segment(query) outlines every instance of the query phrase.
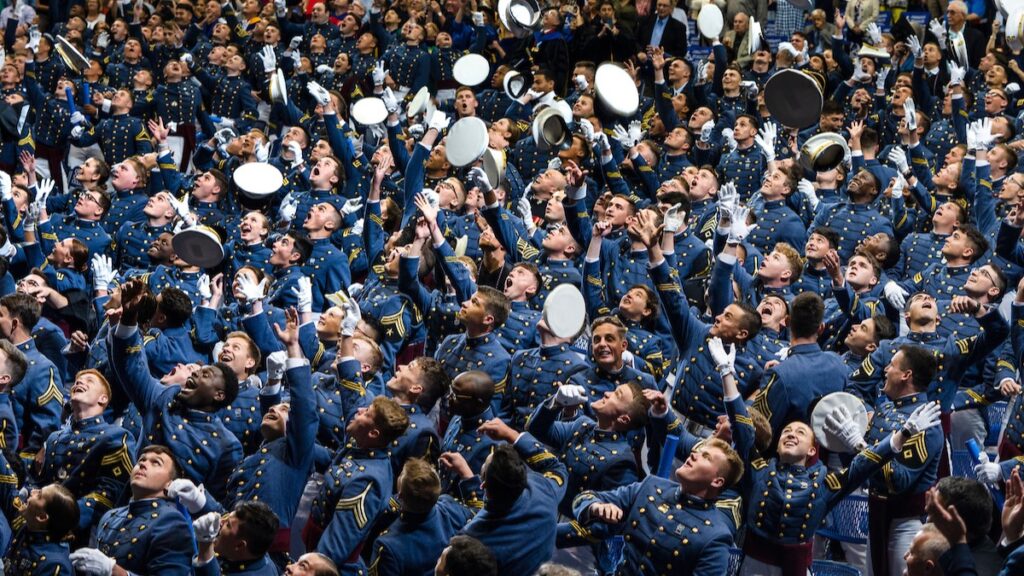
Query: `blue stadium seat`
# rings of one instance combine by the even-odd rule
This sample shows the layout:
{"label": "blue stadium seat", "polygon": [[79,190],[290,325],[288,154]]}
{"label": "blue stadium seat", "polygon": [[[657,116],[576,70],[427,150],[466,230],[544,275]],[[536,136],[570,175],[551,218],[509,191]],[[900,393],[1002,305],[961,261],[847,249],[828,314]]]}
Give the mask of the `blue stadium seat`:
{"label": "blue stadium seat", "polygon": [[821,560],[813,560],[811,567],[811,576],[861,576],[861,571],[854,567],[844,563]]}
{"label": "blue stadium seat", "polygon": [[738,576],[744,557],[744,554],[741,549],[735,548],[731,548],[729,551],[730,553],[728,566],[726,576]]}
{"label": "blue stadium seat", "polygon": [[1000,401],[992,404],[987,407],[987,416],[989,425],[988,432],[985,442],[985,446],[997,446],[1004,418],[1008,405],[1007,401]]}
{"label": "blue stadium seat", "polygon": [[823,537],[842,542],[861,544],[867,544],[868,526],[868,500],[867,496],[851,495],[843,499],[830,512],[822,528],[818,529],[816,533]]}

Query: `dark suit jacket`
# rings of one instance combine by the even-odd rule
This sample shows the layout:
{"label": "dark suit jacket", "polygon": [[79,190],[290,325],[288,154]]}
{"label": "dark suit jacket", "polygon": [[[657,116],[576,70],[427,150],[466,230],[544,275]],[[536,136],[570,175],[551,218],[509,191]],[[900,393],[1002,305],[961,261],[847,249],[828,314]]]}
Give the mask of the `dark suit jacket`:
{"label": "dark suit jacket", "polygon": [[[687,49],[687,36],[688,30],[684,24],[669,16],[668,22],[661,38],[661,45],[667,53],[677,57],[685,57]],[[640,49],[643,50],[650,44],[656,18],[653,14],[641,22],[637,39]]]}

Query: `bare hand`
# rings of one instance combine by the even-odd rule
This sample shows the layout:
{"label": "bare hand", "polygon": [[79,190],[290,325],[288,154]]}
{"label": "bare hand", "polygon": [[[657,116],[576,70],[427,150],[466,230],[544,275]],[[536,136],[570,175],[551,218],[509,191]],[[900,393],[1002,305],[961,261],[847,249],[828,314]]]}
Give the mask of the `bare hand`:
{"label": "bare hand", "polygon": [[468,479],[474,476],[472,471],[462,454],[455,452],[447,452],[440,455],[439,462],[445,469],[451,470],[457,474],[461,479]]}
{"label": "bare hand", "polygon": [[501,440],[512,443],[519,437],[519,432],[505,424],[500,418],[494,418],[480,425],[478,430],[495,440]]}
{"label": "bare hand", "polygon": [[1024,483],[1021,479],[1018,469],[1014,469],[1009,480],[1005,485],[1005,501],[1001,518],[1003,534],[1009,542],[1014,542],[1024,536]]}
{"label": "bare hand", "polygon": [[615,524],[621,521],[624,515],[623,510],[614,504],[606,503],[594,503],[589,507],[589,511],[592,518],[608,524]]}
{"label": "bare hand", "polygon": [[944,507],[939,504],[937,490],[933,488],[926,493],[926,510],[929,516],[929,520],[933,523],[952,545],[959,543],[966,543],[966,525],[954,506],[948,505]]}
{"label": "bare hand", "polygon": [[642,391],[644,396],[649,402],[651,411],[655,414],[663,414],[667,412],[668,406],[664,393],[657,390],[649,389],[645,389]]}

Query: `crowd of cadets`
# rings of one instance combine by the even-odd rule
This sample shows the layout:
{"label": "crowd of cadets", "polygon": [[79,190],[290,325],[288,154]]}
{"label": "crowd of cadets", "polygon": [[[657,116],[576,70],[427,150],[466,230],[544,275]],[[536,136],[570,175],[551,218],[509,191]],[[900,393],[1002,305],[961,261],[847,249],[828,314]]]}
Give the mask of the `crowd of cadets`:
{"label": "crowd of cadets", "polygon": [[[1018,167],[1024,73],[988,2],[980,13],[955,0],[930,23],[896,36],[878,30],[878,0],[820,1],[812,12],[779,0],[772,30],[785,39],[774,52],[751,36],[751,18],[764,22],[767,2],[722,2],[728,24],[707,58],[687,58],[687,26],[702,3],[676,6],[672,0],[544,2],[536,31],[522,39],[510,35],[488,2],[407,0],[78,2],[22,3],[0,12],[3,36],[0,168],[0,548],[6,575],[527,575],[572,573],[559,559],[602,574],[728,574],[785,575],[807,574],[830,509],[866,497],[869,546],[829,547],[827,554],[871,574],[1020,574],[1024,569],[1024,414],[1018,370],[1024,345],[1024,169]],[[824,80],[825,103],[813,127],[781,127],[765,107],[765,81],[784,67],[817,71]],[[497,183],[479,167],[455,168],[445,153],[449,126],[467,116],[482,118],[505,166]],[[635,116],[616,116],[598,96],[594,70],[604,59],[624,62],[642,97]],[[578,287],[586,304],[586,326],[576,338],[555,335],[543,302],[560,283]],[[223,262],[205,270],[175,254],[175,233],[197,224],[211,227],[223,239]],[[844,406],[828,411],[824,426],[838,450],[825,450],[809,424],[815,402],[838,390],[856,395],[871,415],[866,432]],[[826,131],[841,134],[851,153],[833,170],[809,172],[798,159],[804,141]],[[573,113],[566,147],[535,141],[530,122],[539,111],[564,101]],[[236,169],[251,162],[269,163],[284,175],[284,185],[270,197],[251,197],[233,181]],[[983,445],[992,427],[1002,439],[966,477],[951,475],[950,458],[971,438]],[[481,87],[460,86],[453,63],[470,51],[486,55],[492,70]],[[383,123],[364,127],[348,115],[351,103],[380,96],[389,114]],[[410,120],[405,107],[422,86],[435,95],[438,112]],[[513,69],[529,77],[529,91],[514,100],[502,86]],[[57,53],[64,38],[89,60],[74,68]],[[269,87],[275,69],[285,75],[287,99]],[[1009,400],[1003,422],[989,406]],[[1005,498],[1001,521],[989,490]]]}

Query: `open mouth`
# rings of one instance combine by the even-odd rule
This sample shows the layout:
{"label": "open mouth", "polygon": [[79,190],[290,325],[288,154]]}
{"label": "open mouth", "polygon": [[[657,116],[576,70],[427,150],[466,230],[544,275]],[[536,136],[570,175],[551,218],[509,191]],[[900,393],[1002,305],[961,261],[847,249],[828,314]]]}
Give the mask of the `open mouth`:
{"label": "open mouth", "polygon": [[320,170],[319,166],[315,166],[312,171],[311,176],[319,176],[320,174]]}
{"label": "open mouth", "polygon": [[81,393],[85,393],[87,391],[87,387],[85,385],[77,384],[76,385],[72,387],[71,392],[72,395]]}
{"label": "open mouth", "polygon": [[226,351],[222,351],[218,358],[219,361],[226,363],[233,361],[233,353]]}
{"label": "open mouth", "polygon": [[193,377],[189,377],[182,386],[182,390],[186,391],[191,392],[195,391],[198,387],[198,383],[196,381]]}
{"label": "open mouth", "polygon": [[794,448],[798,446],[798,441],[794,439],[788,439],[783,442],[783,447],[790,448]]}

